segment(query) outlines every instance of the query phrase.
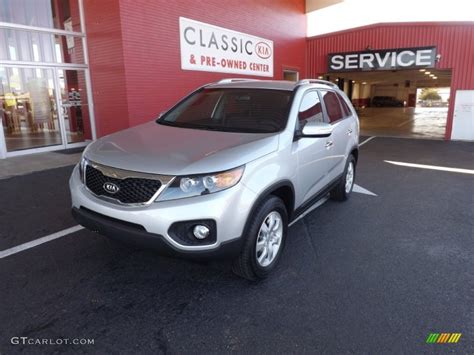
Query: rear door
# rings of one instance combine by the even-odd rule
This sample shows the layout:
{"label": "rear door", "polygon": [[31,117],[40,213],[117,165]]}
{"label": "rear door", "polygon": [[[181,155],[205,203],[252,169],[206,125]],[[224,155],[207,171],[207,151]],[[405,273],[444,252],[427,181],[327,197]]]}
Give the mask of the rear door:
{"label": "rear door", "polygon": [[350,118],[351,114],[346,105],[343,110],[343,108],[336,92],[331,90],[320,90],[323,104],[325,112],[330,124],[333,126],[333,130],[325,147],[328,160],[328,177],[330,182],[343,173],[345,166],[345,160],[349,138],[349,136],[354,133],[351,131]]}
{"label": "rear door", "polygon": [[359,125],[357,116],[354,109],[351,104],[347,96],[337,93],[337,95],[343,110],[345,125],[347,127],[346,134],[347,136],[345,153],[348,154],[354,147],[358,146],[359,140],[358,142],[359,136]]}

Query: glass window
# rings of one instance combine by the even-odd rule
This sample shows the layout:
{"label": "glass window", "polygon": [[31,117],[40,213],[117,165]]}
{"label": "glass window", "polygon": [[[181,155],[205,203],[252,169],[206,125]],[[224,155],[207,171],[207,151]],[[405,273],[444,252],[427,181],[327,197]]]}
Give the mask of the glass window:
{"label": "glass window", "polygon": [[0,45],[0,59],[7,60],[46,62],[54,62],[54,57],[53,44],[52,40],[53,36],[49,34],[43,33],[4,29],[0,29],[0,37],[3,45]]}
{"label": "glass window", "polygon": [[12,151],[37,147],[62,144],[59,121],[55,98],[53,74],[52,69],[35,69],[0,67],[0,118],[3,124],[7,151]]}
{"label": "glass window", "polygon": [[321,93],[329,120],[330,123],[337,121],[343,118],[343,114],[339,101],[335,92],[329,91],[323,91],[322,89]]}
{"label": "glass window", "polygon": [[194,95],[186,100],[184,104],[179,106],[171,113],[167,115],[166,121],[172,122],[189,123],[197,122],[198,124],[204,118],[210,118],[212,115],[218,101],[222,94],[220,91],[214,90],[206,90],[198,94]]}
{"label": "glass window", "polygon": [[71,70],[58,70],[59,81],[60,85],[60,91],[61,106],[68,143],[75,143],[84,141],[86,139],[91,139],[92,135],[90,123],[88,100],[86,86],[85,74],[83,70]]}
{"label": "glass window", "polygon": [[311,91],[306,93],[302,100],[299,110],[298,116],[298,120],[300,123],[304,122],[304,124],[309,121],[313,121],[323,122],[324,120],[322,111],[322,107],[318,93],[315,91]]}
{"label": "glass window", "polygon": [[286,126],[292,93],[288,91],[257,89],[214,89],[210,88],[200,90],[181,102],[176,107],[161,118],[157,123],[168,125],[188,128],[251,133],[271,133],[281,131]]}
{"label": "glass window", "polygon": [[339,100],[342,107],[343,112],[344,116],[344,117],[348,117],[352,115],[352,113],[343,97],[339,94],[337,94],[337,96]]}
{"label": "glass window", "polygon": [[80,25],[80,17],[78,0],[0,0],[0,21],[17,24],[30,26],[52,28],[77,32],[81,32]]}
{"label": "glass window", "polygon": [[26,61],[35,62],[46,62],[69,63],[84,64],[84,59],[82,41],[81,37],[56,35],[31,31],[16,30],[8,29],[0,29],[0,60]]}
{"label": "glass window", "polygon": [[55,35],[54,38],[55,58],[57,63],[66,63],[83,64],[85,63],[82,38],[75,36],[69,36]]}
{"label": "glass window", "polygon": [[[91,138],[92,134],[90,122],[86,82],[85,61],[80,19],[79,0],[0,0],[0,22],[7,23],[0,28],[0,60],[5,66],[0,65],[0,118],[3,124],[3,132],[8,152],[24,149],[56,145],[63,146],[69,143],[78,143]],[[61,69],[60,63],[77,64],[76,69]],[[56,32],[60,30],[74,32],[73,35],[64,35]],[[21,26],[42,27],[39,29],[20,28]]]}

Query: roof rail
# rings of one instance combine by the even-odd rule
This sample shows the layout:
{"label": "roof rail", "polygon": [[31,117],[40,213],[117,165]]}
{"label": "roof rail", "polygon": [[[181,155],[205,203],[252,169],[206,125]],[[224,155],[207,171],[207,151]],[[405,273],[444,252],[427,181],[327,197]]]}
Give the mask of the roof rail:
{"label": "roof rail", "polygon": [[297,86],[301,85],[310,84],[318,84],[327,85],[335,88],[339,88],[338,85],[329,81],[317,79],[301,79],[303,80],[299,80],[296,84]]}
{"label": "roof rail", "polygon": [[231,83],[233,82],[250,81],[259,81],[258,79],[254,79],[240,78],[226,78],[217,82],[217,84]]}

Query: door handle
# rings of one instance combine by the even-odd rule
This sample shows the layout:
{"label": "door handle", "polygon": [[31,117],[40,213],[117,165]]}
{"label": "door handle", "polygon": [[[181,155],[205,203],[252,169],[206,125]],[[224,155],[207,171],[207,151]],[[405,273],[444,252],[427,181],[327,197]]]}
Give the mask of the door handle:
{"label": "door handle", "polygon": [[348,129],[347,132],[347,134],[349,137],[352,133],[353,132],[352,129]]}
{"label": "door handle", "polygon": [[327,149],[330,149],[333,145],[334,144],[333,141],[327,141],[325,145],[326,150]]}

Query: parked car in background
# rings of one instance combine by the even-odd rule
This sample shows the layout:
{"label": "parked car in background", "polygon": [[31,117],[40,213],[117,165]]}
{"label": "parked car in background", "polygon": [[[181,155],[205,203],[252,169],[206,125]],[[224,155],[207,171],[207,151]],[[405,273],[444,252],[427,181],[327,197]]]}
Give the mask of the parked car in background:
{"label": "parked car in background", "polygon": [[266,277],[275,267],[281,255],[288,233],[288,224],[296,219],[327,194],[340,201],[346,200],[352,191],[358,157],[359,124],[357,114],[345,94],[332,83],[310,79],[297,82],[228,79],[199,88],[154,121],[101,138],[88,146],[70,178],[73,216],[82,225],[109,237],[153,247],[169,254],[196,257],[226,256],[233,259],[233,270],[240,276],[253,280]]}
{"label": "parked car in background", "polygon": [[418,104],[422,107],[448,107],[448,101],[436,100],[420,100]]}
{"label": "parked car in background", "polygon": [[371,103],[373,107],[402,107],[404,106],[404,102],[394,97],[388,96],[374,96],[372,99]]}

